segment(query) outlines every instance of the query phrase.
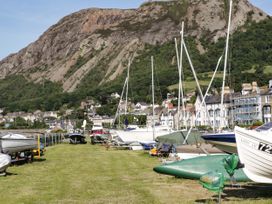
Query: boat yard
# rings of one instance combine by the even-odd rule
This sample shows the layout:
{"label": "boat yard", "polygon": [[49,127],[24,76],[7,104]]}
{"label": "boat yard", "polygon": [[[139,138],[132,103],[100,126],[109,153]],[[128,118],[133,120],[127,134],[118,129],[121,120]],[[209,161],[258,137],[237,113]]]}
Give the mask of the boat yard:
{"label": "boat yard", "polygon": [[[32,163],[8,168],[8,175],[0,178],[1,203],[215,203],[217,200],[217,195],[203,188],[197,180],[179,179],[171,176],[161,175],[156,173],[151,169],[161,163],[157,157],[150,157],[145,151],[120,151],[112,149],[107,150],[104,146],[96,145],[96,146],[88,144],[82,145],[76,145],[62,144],[47,148],[46,154],[43,158]],[[241,188],[232,188],[228,186],[224,189],[223,202],[230,203],[272,203],[272,197],[271,193],[272,185],[257,184],[249,183],[242,183]]]}

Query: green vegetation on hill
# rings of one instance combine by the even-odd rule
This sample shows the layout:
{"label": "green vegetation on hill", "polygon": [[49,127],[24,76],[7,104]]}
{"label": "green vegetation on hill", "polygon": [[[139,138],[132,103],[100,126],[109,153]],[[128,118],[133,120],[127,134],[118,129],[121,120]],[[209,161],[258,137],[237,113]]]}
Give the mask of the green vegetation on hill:
{"label": "green vegetation on hill", "polygon": [[51,102],[57,98],[56,96],[62,93],[62,89],[60,84],[57,84],[47,80],[45,80],[41,83],[36,84],[29,82],[22,76],[14,75],[15,76],[10,76],[0,81],[0,107],[6,107],[10,110],[15,111],[24,111],[40,109],[43,110],[52,110],[57,109],[63,104],[57,104],[57,101]]}
{"label": "green vegetation on hill", "polygon": [[[115,80],[104,84],[100,86],[97,84],[104,78],[106,71],[105,63],[101,63],[88,74],[82,81],[75,92],[71,93],[63,93],[61,85],[47,81],[37,84],[29,82],[22,76],[12,76],[0,81],[0,107],[7,107],[9,111],[17,111],[19,110],[30,111],[38,109],[43,110],[57,110],[64,104],[68,104],[68,107],[79,105],[79,101],[89,96],[93,97],[99,101],[103,105],[107,105],[110,101],[109,97],[111,93],[116,92],[121,93],[126,74],[125,72]],[[241,90],[241,83],[248,82],[257,81],[259,86],[266,85],[271,77],[272,67],[272,18],[256,23],[248,23],[245,27],[247,32],[238,31],[231,36],[230,43],[229,67],[227,85],[229,85],[237,91]],[[135,58],[131,67],[129,90],[129,96],[134,102],[141,101],[145,101],[149,102],[151,99],[151,66],[150,57],[154,55],[155,63],[156,102],[160,102],[166,95],[169,86],[175,90],[175,86],[178,82],[178,72],[176,62],[174,40],[161,45],[146,45],[144,50]],[[209,36],[204,37],[200,40],[207,52],[201,55],[198,50],[194,39],[190,37],[186,37],[185,39],[192,61],[200,79],[205,87],[211,77],[211,73],[215,68],[218,58],[223,54],[225,46],[225,38],[219,39],[218,43],[211,43],[207,40]],[[187,90],[194,90],[192,73],[187,60],[184,58],[184,74],[185,80],[188,86]],[[222,73],[217,76],[214,87],[220,89]],[[87,59],[78,59],[74,71],[84,64]],[[115,53],[103,61],[109,60]],[[222,72],[223,66],[222,61],[220,69]],[[109,109],[113,110],[112,105]]]}

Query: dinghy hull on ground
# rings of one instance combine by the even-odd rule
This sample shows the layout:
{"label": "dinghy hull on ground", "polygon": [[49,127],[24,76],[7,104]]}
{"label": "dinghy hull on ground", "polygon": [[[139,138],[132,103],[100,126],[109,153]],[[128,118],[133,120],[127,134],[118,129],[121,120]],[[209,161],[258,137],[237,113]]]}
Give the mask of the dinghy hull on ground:
{"label": "dinghy hull on ground", "polygon": [[[226,180],[230,180],[230,177],[226,171],[222,160],[229,156],[227,154],[225,155],[211,155],[200,157],[184,160],[179,161],[168,164],[158,166],[153,169],[155,172],[163,174],[170,175],[177,177],[189,179],[200,179],[201,176],[209,172],[214,171],[220,172],[223,173]],[[235,172],[234,178],[235,176],[236,181],[241,182],[251,181],[249,179],[243,171],[243,170],[240,169]]]}

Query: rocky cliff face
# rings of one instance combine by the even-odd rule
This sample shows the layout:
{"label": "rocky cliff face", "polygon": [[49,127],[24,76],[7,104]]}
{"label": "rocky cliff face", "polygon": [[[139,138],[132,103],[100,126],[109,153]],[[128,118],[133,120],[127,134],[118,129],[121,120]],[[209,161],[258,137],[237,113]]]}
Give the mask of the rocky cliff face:
{"label": "rocky cliff face", "polygon": [[[37,83],[43,79],[48,79],[55,82],[60,82],[63,86],[64,90],[69,92],[74,91],[84,77],[91,72],[102,72],[103,76],[98,84],[101,85],[108,81],[116,79],[125,69],[128,59],[137,56],[141,50],[145,49],[145,44],[162,44],[178,36],[182,20],[186,25],[186,34],[195,37],[198,47],[201,52],[205,52],[200,42],[200,39],[215,41],[226,35],[226,20],[228,13],[228,5],[224,3],[228,1],[208,0],[182,0],[178,1],[156,2],[149,2],[134,10],[104,9],[89,9],[83,10],[65,17],[56,24],[51,27],[35,42],[18,52],[7,57],[0,62],[0,76],[3,78],[9,75],[16,74],[22,74],[27,78]],[[260,21],[267,18],[267,14],[254,7],[246,0],[238,0],[234,2],[233,12],[232,33],[249,21]]]}

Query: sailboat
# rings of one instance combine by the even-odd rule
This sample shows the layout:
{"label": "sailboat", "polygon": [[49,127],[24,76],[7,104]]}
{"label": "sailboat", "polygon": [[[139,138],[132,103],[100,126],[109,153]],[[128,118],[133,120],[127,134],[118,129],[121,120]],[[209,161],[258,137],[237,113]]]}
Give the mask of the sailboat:
{"label": "sailboat", "polygon": [[238,151],[238,155],[241,163],[244,164],[244,169],[243,169],[245,173],[252,181],[260,183],[267,183],[272,184],[272,122],[269,122],[253,130],[248,130],[235,126],[235,134],[237,145]]}
{"label": "sailboat", "polygon": [[2,153],[6,154],[10,154],[36,149],[37,147],[37,142],[36,140],[32,138],[27,138],[26,136],[19,134],[10,133],[0,136],[0,149]]}
{"label": "sailboat", "polygon": [[220,128],[218,133],[207,134],[200,136],[209,143],[215,146],[225,152],[230,153],[237,153],[236,149],[235,138],[234,132],[222,132],[222,129],[224,125],[223,123],[224,115],[223,105],[224,99],[224,93],[226,74],[227,64],[228,54],[229,42],[230,30],[232,11],[232,0],[230,0],[230,6],[228,24],[227,36],[226,43],[224,65],[223,78],[221,98],[220,118]]}
{"label": "sailboat", "polygon": [[[153,113],[152,120],[152,127],[140,128],[133,129],[131,130],[123,130],[119,131],[117,130],[116,132],[119,138],[124,142],[128,144],[134,142],[138,142],[144,144],[154,144],[155,139],[159,136],[165,135],[169,133],[170,132],[169,127],[161,126],[155,126],[154,115],[154,110],[155,106],[154,101],[154,59],[152,55],[151,59],[152,77],[152,104],[153,102],[152,108],[153,106],[152,115]],[[126,83],[128,83],[128,80],[129,74],[126,80]],[[126,98],[127,100],[127,95]]]}

